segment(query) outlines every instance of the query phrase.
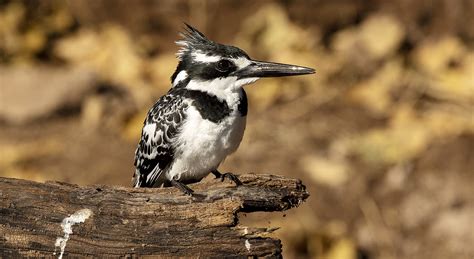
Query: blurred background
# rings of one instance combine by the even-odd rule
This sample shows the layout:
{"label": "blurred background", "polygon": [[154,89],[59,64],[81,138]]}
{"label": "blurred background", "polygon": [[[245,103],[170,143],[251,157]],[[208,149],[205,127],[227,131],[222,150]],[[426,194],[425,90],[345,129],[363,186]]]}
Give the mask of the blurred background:
{"label": "blurred background", "polygon": [[302,179],[311,195],[304,205],[285,213],[262,213],[242,215],[242,223],[281,228],[274,234],[282,239],[285,258],[474,258],[474,244],[474,4],[473,0],[400,0],[236,1],[196,1],[108,0],[94,1],[30,0],[18,1],[0,0],[0,176],[29,179],[37,181],[58,180],[82,185],[101,184],[131,186],[134,152],[146,112],[170,86],[169,78],[177,65],[175,41],[185,22],[192,24],[213,40],[242,47],[253,58],[315,67],[318,74],[292,78],[265,79],[246,87],[250,108],[246,133],[240,149],[226,161],[220,169],[240,173],[250,172],[278,174]]}

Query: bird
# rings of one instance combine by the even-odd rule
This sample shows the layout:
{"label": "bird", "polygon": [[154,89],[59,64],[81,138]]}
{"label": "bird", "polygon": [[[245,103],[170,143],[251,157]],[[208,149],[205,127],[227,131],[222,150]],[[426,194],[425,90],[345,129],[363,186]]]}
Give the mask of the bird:
{"label": "bird", "polygon": [[142,128],[141,137],[136,149],[134,163],[135,169],[132,181],[134,187],[176,187],[185,194],[193,196],[194,191],[187,185],[198,182],[211,173],[222,180],[228,178],[238,185],[242,184],[237,175],[230,173],[222,173],[217,169],[227,156],[235,152],[243,138],[248,110],[248,100],[243,86],[250,84],[261,78],[302,75],[316,73],[312,68],[294,65],[254,60],[245,52],[238,47],[222,44],[212,41],[191,25],[184,23],[185,28],[176,44],[180,47],[177,53],[178,65],[171,77],[171,87],[167,93],[159,98],[147,114]]}

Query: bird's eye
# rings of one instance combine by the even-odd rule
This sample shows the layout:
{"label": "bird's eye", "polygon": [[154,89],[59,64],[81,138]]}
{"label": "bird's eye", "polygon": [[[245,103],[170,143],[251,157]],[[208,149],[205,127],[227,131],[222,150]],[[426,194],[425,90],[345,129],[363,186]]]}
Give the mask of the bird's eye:
{"label": "bird's eye", "polygon": [[221,59],[223,60],[218,61],[216,67],[217,70],[221,72],[228,72],[231,68],[233,65],[234,64],[230,61],[225,59]]}

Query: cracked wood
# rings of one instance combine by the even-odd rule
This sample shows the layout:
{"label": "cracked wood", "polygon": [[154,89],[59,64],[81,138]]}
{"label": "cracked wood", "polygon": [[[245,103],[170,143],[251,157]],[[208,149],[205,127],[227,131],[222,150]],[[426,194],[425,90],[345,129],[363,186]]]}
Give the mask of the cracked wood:
{"label": "cracked wood", "polygon": [[81,187],[76,185],[54,182],[40,183],[24,180],[0,178],[0,258],[35,256],[57,257],[61,252],[55,245],[58,238],[62,238],[65,234],[61,225],[64,219],[83,209],[91,210],[91,214],[89,218],[74,225],[64,250],[64,256],[116,257],[120,256],[133,257],[150,255],[168,257],[245,257],[250,256],[281,257],[281,244],[279,240],[267,236],[271,229],[259,228],[248,228],[238,224],[238,212],[269,211],[282,211],[297,206],[309,196],[300,180],[271,175],[248,174],[239,176],[244,185],[237,187],[228,182],[208,181],[190,185],[200,196],[196,198],[184,196],[174,188],[149,189],[145,188],[130,188],[98,185]]}

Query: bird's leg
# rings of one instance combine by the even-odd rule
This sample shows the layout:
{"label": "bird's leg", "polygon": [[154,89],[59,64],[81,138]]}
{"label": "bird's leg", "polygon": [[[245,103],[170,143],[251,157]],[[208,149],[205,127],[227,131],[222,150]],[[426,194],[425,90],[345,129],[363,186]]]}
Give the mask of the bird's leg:
{"label": "bird's leg", "polygon": [[221,173],[216,169],[212,171],[211,171],[215,176],[216,178],[220,178],[222,182],[226,178],[227,178],[233,181],[237,186],[242,185],[242,183],[235,174],[228,172],[223,174]]}
{"label": "bird's leg", "polygon": [[180,182],[175,180],[172,180],[170,181],[172,185],[180,190],[185,194],[191,196],[193,196],[194,191],[190,188],[184,184]]}

